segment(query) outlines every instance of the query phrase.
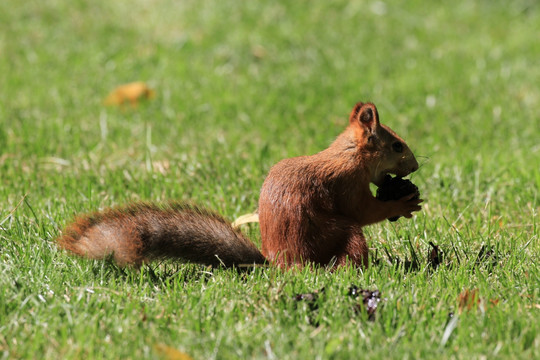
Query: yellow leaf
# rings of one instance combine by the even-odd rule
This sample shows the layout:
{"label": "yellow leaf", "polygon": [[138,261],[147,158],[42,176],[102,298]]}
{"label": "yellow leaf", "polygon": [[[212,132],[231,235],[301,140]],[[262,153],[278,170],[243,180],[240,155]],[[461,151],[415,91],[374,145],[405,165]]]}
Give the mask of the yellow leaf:
{"label": "yellow leaf", "polygon": [[131,105],[135,107],[141,99],[151,99],[155,96],[155,92],[147,86],[147,84],[143,82],[133,82],[127,84],[121,85],[116,88],[105,98],[104,103],[105,105],[114,106],[120,106],[126,103],[130,103]]}
{"label": "yellow leaf", "polygon": [[155,344],[154,346],[155,350],[161,354],[165,359],[170,360],[193,360],[193,358],[185,353],[178,350],[172,347],[170,347],[164,344]]}
{"label": "yellow leaf", "polygon": [[253,213],[249,214],[246,214],[239,217],[232,223],[232,227],[237,229],[240,225],[248,223],[259,222],[259,217],[257,213]]}

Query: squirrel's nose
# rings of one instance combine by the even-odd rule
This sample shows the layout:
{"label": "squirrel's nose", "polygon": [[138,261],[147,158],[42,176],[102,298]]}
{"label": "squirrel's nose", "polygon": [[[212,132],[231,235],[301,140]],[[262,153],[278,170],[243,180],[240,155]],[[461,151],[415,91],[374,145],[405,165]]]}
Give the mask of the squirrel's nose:
{"label": "squirrel's nose", "polygon": [[415,160],[410,169],[411,171],[411,173],[416,171],[417,169],[418,171],[419,166],[416,160]]}

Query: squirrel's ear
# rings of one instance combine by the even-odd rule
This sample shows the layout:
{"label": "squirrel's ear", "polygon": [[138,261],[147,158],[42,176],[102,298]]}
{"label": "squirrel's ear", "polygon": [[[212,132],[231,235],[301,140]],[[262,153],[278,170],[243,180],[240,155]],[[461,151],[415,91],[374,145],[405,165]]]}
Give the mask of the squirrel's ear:
{"label": "squirrel's ear", "polygon": [[362,126],[367,128],[373,132],[379,123],[378,113],[376,108],[374,104],[370,103],[365,104],[360,102],[354,107],[351,113],[350,118],[350,124],[356,123]]}
{"label": "squirrel's ear", "polygon": [[358,113],[359,115],[360,110],[364,104],[365,103],[359,102],[358,102],[352,110],[350,114],[350,118],[349,119],[351,124],[357,121]]}

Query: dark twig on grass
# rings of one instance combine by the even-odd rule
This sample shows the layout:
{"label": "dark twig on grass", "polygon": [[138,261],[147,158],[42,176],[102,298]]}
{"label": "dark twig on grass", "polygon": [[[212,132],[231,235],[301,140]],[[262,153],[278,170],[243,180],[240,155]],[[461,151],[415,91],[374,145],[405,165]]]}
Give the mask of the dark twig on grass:
{"label": "dark twig on grass", "polygon": [[498,265],[498,260],[499,260],[497,255],[491,246],[487,246],[483,244],[479,252],[475,261],[475,267],[477,267],[483,264],[487,264],[489,266],[494,267]]}
{"label": "dark twig on grass", "polygon": [[428,259],[428,264],[432,266],[435,269],[442,263],[443,255],[442,251],[440,250],[439,246],[435,245],[431,240],[429,244],[432,248],[429,254]]}

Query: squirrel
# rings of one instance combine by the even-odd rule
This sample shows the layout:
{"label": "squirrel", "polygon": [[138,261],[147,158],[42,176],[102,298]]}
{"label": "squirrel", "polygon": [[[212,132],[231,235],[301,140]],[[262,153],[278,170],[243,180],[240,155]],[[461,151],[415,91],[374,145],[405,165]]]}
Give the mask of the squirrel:
{"label": "squirrel", "polygon": [[284,159],[272,167],[262,186],[258,209],[262,243],[262,252],[239,230],[233,228],[227,220],[215,213],[192,205],[172,202],[165,204],[138,203],[78,217],[65,230],[57,241],[59,246],[75,254],[89,258],[99,259],[111,256],[120,266],[129,265],[137,267],[154,259],[167,258],[215,266],[238,266],[246,264],[264,264],[269,262],[283,267],[300,266],[310,263],[321,265],[343,265],[349,262],[359,266],[368,266],[368,247],[361,227],[398,216],[412,217],[412,213],[420,210],[422,200],[412,194],[399,199],[384,202],[375,198],[371,192],[369,184],[381,185],[388,174],[404,177],[418,169],[418,164],[413,154],[404,141],[387,126],[380,124],[377,109],[374,104],[359,102],[351,111],[348,126],[327,149],[313,155]]}

